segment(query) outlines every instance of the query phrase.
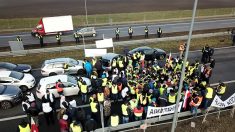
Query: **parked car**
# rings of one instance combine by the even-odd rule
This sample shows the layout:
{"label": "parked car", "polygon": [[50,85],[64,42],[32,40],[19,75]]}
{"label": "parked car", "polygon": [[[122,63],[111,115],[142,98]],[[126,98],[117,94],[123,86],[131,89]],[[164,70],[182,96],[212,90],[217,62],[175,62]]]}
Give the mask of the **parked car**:
{"label": "parked car", "polygon": [[[36,91],[36,95],[40,100],[46,92],[46,89],[48,89],[50,93],[52,93],[56,96],[54,97],[59,97],[59,95],[55,86],[57,81],[60,80],[61,80],[62,84],[64,85],[63,90],[63,94],[66,96],[78,95],[80,90],[80,89],[77,83],[79,77],[76,77],[68,75],[55,75],[57,76],[53,76],[42,78],[38,84]],[[92,90],[91,83],[90,79],[89,79],[85,77],[81,77],[86,83],[88,87],[88,92],[91,92]]]}
{"label": "parked car", "polygon": [[1,71],[0,78],[0,84],[5,85],[12,85],[17,86],[23,91],[25,91],[34,87],[36,83],[35,79],[31,74],[18,72],[14,71]]}
{"label": "parked car", "polygon": [[30,65],[26,64],[15,64],[7,62],[0,62],[0,71],[16,71],[20,72],[27,73],[31,72],[32,69]]}
{"label": "parked car", "polygon": [[[73,58],[54,58],[56,59],[45,60],[43,64],[42,65],[41,70],[41,74],[44,76],[51,76],[61,74],[85,74],[85,71],[83,67],[83,63],[84,61],[72,59]],[[65,66],[67,63],[68,67],[66,70],[64,66]]]}
{"label": "parked car", "polygon": [[112,53],[108,53],[106,54],[101,57],[102,61],[102,65],[103,69],[105,69],[109,71],[111,71],[111,63],[113,59],[116,59],[116,61],[118,57],[122,57],[123,56],[118,54]]}
{"label": "parked car", "polygon": [[84,27],[86,28],[81,28],[81,29],[77,31],[77,34],[82,37],[82,36],[87,37],[95,37],[97,35],[96,32],[95,28],[93,27]]}
{"label": "parked car", "polygon": [[128,52],[128,54],[132,54],[131,55],[136,52],[140,52],[145,54],[145,60],[149,61],[150,60],[154,60],[155,58],[159,60],[163,60],[166,56],[166,52],[164,50],[156,48],[152,48],[145,46],[141,46],[143,47],[139,47],[132,50]]}
{"label": "parked car", "polygon": [[7,109],[11,108],[22,100],[23,96],[23,94],[20,88],[19,90],[19,87],[10,85],[8,86],[4,85],[0,85],[0,105],[2,109]]}

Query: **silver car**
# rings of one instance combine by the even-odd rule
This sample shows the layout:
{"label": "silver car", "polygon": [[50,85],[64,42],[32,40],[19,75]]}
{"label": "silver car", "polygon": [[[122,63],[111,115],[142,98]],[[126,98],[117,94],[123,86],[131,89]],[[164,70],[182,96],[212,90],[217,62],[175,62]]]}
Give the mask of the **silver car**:
{"label": "silver car", "polygon": [[20,102],[22,100],[23,96],[22,92],[19,87],[10,85],[8,86],[4,85],[0,85],[0,105],[2,109],[7,109],[11,108],[16,104]]}
{"label": "silver car", "polygon": [[77,34],[82,37],[82,36],[87,37],[92,37],[90,36],[95,37],[97,35],[96,32],[95,28],[93,27],[87,27],[83,28],[77,31]]}
{"label": "silver car", "polygon": [[[84,61],[72,59],[73,58],[54,58],[56,59],[46,60],[42,65],[41,70],[41,74],[44,76],[49,76],[65,74],[77,74],[82,75],[80,74],[85,74],[85,71],[83,67],[83,63]],[[67,65],[67,68],[64,66]]]}
{"label": "silver car", "polygon": [[121,57],[123,56],[115,53],[108,53],[106,54],[101,57],[102,61],[102,68],[105,70],[111,71],[111,64],[114,58],[115,59],[117,60],[120,56]]}

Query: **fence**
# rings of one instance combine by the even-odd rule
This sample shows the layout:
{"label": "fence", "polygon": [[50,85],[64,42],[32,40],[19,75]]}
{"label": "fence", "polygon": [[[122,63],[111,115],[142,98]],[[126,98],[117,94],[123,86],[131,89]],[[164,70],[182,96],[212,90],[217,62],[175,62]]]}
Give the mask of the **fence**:
{"label": "fence", "polygon": [[[74,46],[66,46],[60,47],[46,48],[36,49],[22,50],[11,52],[0,52],[0,57],[9,56],[13,56],[17,54],[20,55],[34,54],[41,53],[50,53],[57,52],[70,51],[74,50],[83,49],[84,48],[84,45],[78,45]],[[176,40],[176,41],[180,40],[184,40],[188,38],[188,36],[186,35],[182,36],[168,37],[162,38],[146,39],[140,40],[126,41],[118,42],[114,42],[114,46],[127,46],[141,44],[147,44],[159,42],[164,41],[171,41]],[[220,36],[227,36],[229,35],[228,32],[217,32],[219,33],[215,33],[199,34],[193,35],[192,38],[201,38],[205,37]],[[95,44],[89,44],[85,46],[87,48],[95,48]]]}

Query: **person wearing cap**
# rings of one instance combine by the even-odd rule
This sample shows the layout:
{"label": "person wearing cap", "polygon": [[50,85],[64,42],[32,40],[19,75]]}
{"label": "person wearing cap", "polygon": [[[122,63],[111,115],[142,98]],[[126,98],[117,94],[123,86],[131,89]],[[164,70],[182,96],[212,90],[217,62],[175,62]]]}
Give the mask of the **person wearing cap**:
{"label": "person wearing cap", "polygon": [[222,82],[221,81],[217,87],[216,86],[216,91],[217,95],[221,98],[224,94],[226,90],[227,86]]}
{"label": "person wearing cap", "polygon": [[74,119],[70,125],[70,132],[82,132],[82,125],[75,120]]}
{"label": "person wearing cap", "polygon": [[59,119],[60,132],[69,132],[69,131],[68,120],[67,122],[68,118],[68,115],[64,114],[61,119]]}

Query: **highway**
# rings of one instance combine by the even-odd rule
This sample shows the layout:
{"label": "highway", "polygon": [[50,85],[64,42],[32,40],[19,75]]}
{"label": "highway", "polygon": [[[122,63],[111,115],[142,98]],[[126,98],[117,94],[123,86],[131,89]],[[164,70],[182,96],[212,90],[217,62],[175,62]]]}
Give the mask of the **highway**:
{"label": "highway", "polygon": [[[235,66],[235,47],[227,47],[229,48],[216,49],[215,52],[214,57],[216,61],[216,64],[212,74],[211,83],[217,83],[219,80],[224,81],[228,81],[235,80],[235,76],[234,78],[235,72],[234,68]],[[21,107],[21,105],[17,105],[17,106],[9,110],[3,111],[5,110],[0,110],[1,115],[0,116],[0,121],[2,117],[3,118],[15,116],[24,114],[23,113]],[[17,119],[18,120],[3,121],[0,126],[0,130],[9,130],[7,129],[14,131],[16,127],[9,127],[12,126],[16,126],[19,120]],[[228,84],[229,88],[227,90],[225,96],[221,99],[226,100],[229,96],[235,92],[234,85],[235,87],[235,83]],[[192,61],[196,59],[200,59],[201,55],[201,51],[193,51],[189,53],[189,60]],[[32,74],[36,77],[37,81],[41,78],[40,71],[38,70],[34,70]],[[56,130],[59,128],[53,127],[45,127],[45,123],[42,123],[43,130]],[[113,104],[112,106],[112,110],[119,111],[120,111],[120,105],[119,103],[117,104]],[[81,101],[80,97],[76,96],[78,97],[74,97],[79,103],[81,106]],[[89,106],[84,109],[89,113]],[[174,57],[177,54],[173,54]]]}
{"label": "highway", "polygon": [[[235,27],[235,18],[232,18],[228,19],[220,19],[210,20],[196,21],[194,27],[194,31],[201,30],[214,29]],[[149,29],[149,34],[156,34],[157,28],[161,27],[163,31],[163,35],[165,33],[184,32],[189,30],[190,22],[188,21],[184,21],[186,22],[169,23],[155,24],[147,24]],[[24,32],[26,33],[2,34],[0,36],[0,47],[7,47],[9,46],[8,41],[15,41],[17,35],[21,36],[21,37],[23,41],[24,45],[38,44],[39,46],[39,39],[34,37],[32,37],[30,32]],[[103,27],[97,27],[96,29],[97,33],[97,37],[90,37],[85,40],[90,39],[88,40],[94,39],[96,40],[103,39],[103,35],[106,38],[114,38],[115,36],[115,30],[117,26],[107,26]],[[123,37],[128,36],[128,30],[129,26],[132,26],[133,30],[134,31],[133,36],[139,36],[144,34],[144,29],[146,25],[142,24],[139,24],[135,25],[126,25],[118,26],[120,30],[120,37]],[[69,33],[61,36],[61,40],[62,42],[75,41],[73,37],[73,33],[71,32]],[[44,37],[44,43],[48,44],[51,43],[56,43],[56,40],[55,35],[51,35],[53,36],[48,36]]]}

